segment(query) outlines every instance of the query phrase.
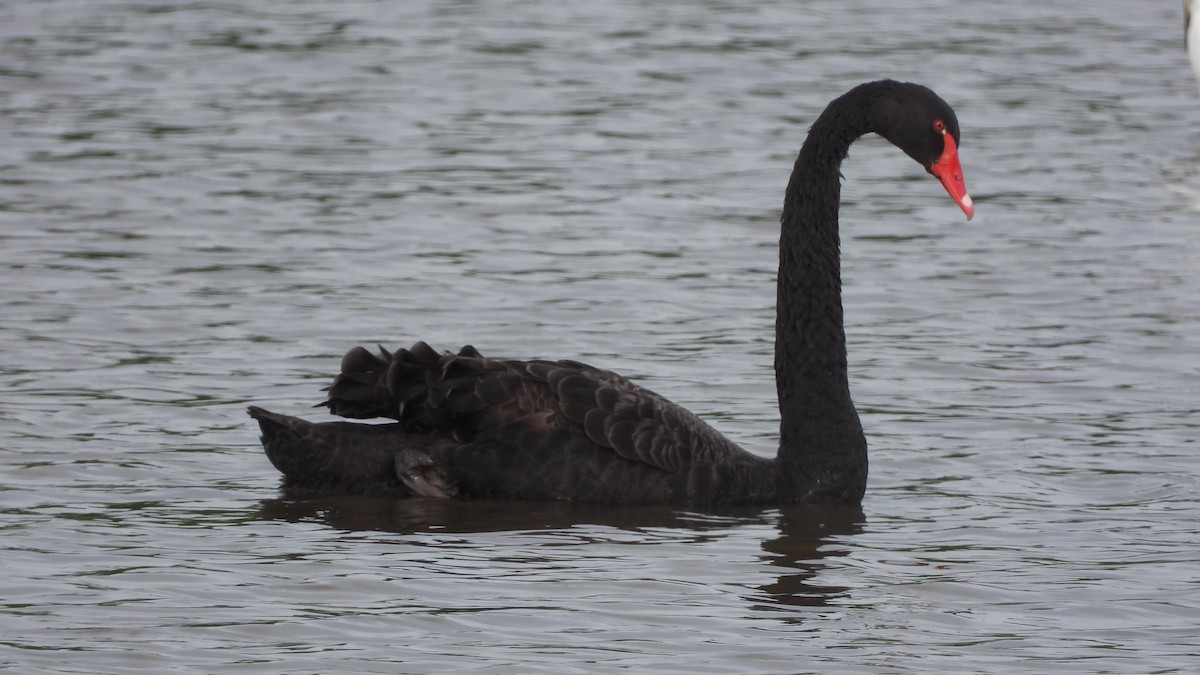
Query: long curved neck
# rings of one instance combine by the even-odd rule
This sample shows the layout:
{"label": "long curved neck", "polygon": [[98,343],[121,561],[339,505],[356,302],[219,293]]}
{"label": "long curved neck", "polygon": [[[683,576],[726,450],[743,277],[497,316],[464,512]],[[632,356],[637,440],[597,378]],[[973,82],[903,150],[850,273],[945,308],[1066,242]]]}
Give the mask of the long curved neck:
{"label": "long curved neck", "polygon": [[872,130],[871,102],[875,97],[870,85],[863,85],[832,102],[813,125],[797,159],[786,193],[783,210],[778,279],[775,368],[781,417],[779,462],[783,481],[794,481],[783,488],[805,491],[843,489],[851,493],[841,497],[849,501],[860,499],[865,486],[866,448],[861,424],[850,398],[840,276],[840,244],[838,222],[840,195],[840,165],[855,139]]}

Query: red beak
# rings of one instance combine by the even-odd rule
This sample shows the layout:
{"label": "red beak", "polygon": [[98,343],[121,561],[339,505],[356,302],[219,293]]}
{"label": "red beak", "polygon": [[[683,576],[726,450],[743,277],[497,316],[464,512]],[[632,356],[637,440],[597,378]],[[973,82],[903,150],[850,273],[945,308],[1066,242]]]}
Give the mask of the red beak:
{"label": "red beak", "polygon": [[974,212],[973,202],[966,189],[958,156],[956,143],[954,139],[949,133],[944,133],[944,149],[942,155],[929,169],[930,173],[937,177],[944,187],[966,215],[968,220],[972,219]]}

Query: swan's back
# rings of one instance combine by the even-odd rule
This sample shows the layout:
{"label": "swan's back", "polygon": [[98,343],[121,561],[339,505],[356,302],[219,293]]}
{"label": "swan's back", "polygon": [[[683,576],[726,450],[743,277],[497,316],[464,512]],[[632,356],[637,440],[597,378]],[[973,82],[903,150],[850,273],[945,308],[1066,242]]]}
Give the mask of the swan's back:
{"label": "swan's back", "polygon": [[[376,493],[390,494],[380,475],[379,459],[391,457],[397,485],[417,494],[447,497],[493,497],[634,503],[764,501],[774,492],[767,461],[747,453],[692,413],[614,373],[573,361],[524,361],[487,359],[470,346],[454,354],[437,352],[422,342],[409,349],[373,354],[360,346],[347,353],[325,403],[333,414],[353,418],[389,417],[400,422],[381,431],[360,431],[355,424],[309,424],[295,440],[275,443],[278,448],[297,448],[297,452],[285,458],[271,451],[270,437],[278,437],[291,418],[258,413],[270,457],[285,476],[308,474],[329,482],[329,473],[355,476],[333,482],[369,481]],[[340,468],[324,456],[338,447]],[[361,466],[346,458],[357,454],[364,458]],[[309,471],[305,467],[318,464],[322,471]]]}

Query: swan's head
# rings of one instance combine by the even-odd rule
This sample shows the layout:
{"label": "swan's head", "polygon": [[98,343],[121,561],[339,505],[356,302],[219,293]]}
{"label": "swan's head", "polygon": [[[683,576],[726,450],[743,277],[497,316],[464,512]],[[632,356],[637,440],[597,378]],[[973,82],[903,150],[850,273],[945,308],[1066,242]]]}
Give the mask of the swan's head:
{"label": "swan's head", "polygon": [[958,156],[960,136],[958,120],[953,110],[931,90],[923,86],[909,83],[893,83],[886,94],[880,98],[876,112],[876,132],[901,149],[938,179],[970,220],[973,215],[974,207],[966,188]]}

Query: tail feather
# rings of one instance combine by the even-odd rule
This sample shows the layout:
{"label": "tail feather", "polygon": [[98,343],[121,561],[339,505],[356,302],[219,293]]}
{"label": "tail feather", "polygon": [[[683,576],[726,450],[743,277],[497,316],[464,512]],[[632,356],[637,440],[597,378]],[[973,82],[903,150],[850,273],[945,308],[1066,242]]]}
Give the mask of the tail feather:
{"label": "tail feather", "polygon": [[340,422],[314,423],[251,406],[247,412],[258,421],[262,434],[262,442],[269,460],[284,476],[284,486],[324,491],[398,497],[409,496],[411,492],[397,475],[396,457],[404,438],[400,424],[371,425]]}

